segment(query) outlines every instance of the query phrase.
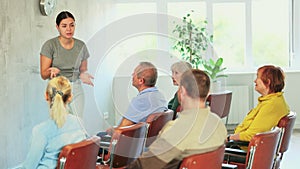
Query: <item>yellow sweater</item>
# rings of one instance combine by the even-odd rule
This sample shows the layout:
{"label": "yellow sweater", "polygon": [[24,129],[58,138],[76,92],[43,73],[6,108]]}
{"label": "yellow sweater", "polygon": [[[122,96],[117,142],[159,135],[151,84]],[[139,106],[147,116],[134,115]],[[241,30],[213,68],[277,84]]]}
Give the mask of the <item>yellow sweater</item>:
{"label": "yellow sweater", "polygon": [[274,93],[264,96],[260,96],[258,99],[258,105],[249,112],[241,124],[239,124],[235,130],[235,134],[239,134],[240,140],[245,141],[250,141],[253,136],[258,133],[267,131],[271,129],[273,127],[277,125],[280,119],[288,114],[290,110],[283,96],[283,92],[276,92],[278,93]]}

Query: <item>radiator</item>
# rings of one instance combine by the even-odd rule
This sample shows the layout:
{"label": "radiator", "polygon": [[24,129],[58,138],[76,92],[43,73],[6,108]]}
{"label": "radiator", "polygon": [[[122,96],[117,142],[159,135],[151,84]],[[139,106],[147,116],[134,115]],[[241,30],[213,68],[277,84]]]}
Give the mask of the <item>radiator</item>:
{"label": "radiator", "polygon": [[249,99],[249,87],[247,86],[226,86],[226,89],[232,91],[232,100],[230,110],[228,117],[228,124],[238,124],[243,121],[244,118],[249,111],[250,104]]}

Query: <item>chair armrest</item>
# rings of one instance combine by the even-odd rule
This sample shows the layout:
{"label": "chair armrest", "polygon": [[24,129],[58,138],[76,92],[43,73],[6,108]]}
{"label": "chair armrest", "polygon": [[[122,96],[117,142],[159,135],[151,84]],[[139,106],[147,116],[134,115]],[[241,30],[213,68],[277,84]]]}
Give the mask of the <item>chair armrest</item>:
{"label": "chair armrest", "polygon": [[235,156],[236,157],[242,157],[242,158],[246,157],[247,153],[246,151],[238,149],[229,148],[225,148],[225,154],[224,152],[225,157]]}
{"label": "chair armrest", "polygon": [[232,140],[234,143],[240,146],[248,146],[249,145],[249,141],[245,141],[237,140],[236,141]]}
{"label": "chair armrest", "polygon": [[229,164],[222,163],[222,169],[238,169],[237,165]]}
{"label": "chair armrest", "polygon": [[100,143],[100,147],[106,150],[108,150],[110,146],[111,142],[111,136],[109,135],[104,135],[106,136],[102,136],[101,139]]}
{"label": "chair armrest", "polygon": [[230,141],[226,143],[226,147],[228,148],[232,148],[236,146],[243,146],[247,147],[249,145],[249,141],[234,140],[230,140]]}
{"label": "chair armrest", "polygon": [[110,145],[110,142],[106,142],[102,141],[100,143],[100,147],[106,150],[108,150]]}

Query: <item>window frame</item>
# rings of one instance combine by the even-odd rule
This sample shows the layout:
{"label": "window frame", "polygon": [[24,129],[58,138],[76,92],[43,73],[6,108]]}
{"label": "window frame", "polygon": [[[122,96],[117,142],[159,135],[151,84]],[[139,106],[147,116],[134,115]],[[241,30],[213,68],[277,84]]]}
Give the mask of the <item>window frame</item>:
{"label": "window frame", "polygon": [[[251,27],[252,21],[252,0],[185,0],[184,2],[197,2],[202,1],[206,2],[208,26],[208,29],[213,31],[213,4],[218,3],[234,3],[238,2],[245,3],[245,20],[246,18],[245,26],[246,24],[245,31],[246,32],[245,39],[245,52],[244,59],[246,64],[249,65],[249,69],[242,70],[238,70],[238,72],[247,72],[256,70],[256,67],[254,67],[253,55],[252,50],[253,46],[252,45],[252,25]],[[300,8],[300,2],[296,2],[295,0],[288,0],[289,2],[289,43],[288,47],[289,59],[289,63],[288,67],[283,68],[289,70],[300,70],[300,55],[299,57],[300,46],[295,44],[299,44],[300,40],[300,31],[296,31],[300,29],[300,23],[297,19],[300,14],[300,11],[295,10]],[[157,13],[168,13],[168,3],[181,2],[181,0],[115,0],[116,3],[140,3],[151,2],[156,3],[157,7]],[[227,72],[237,72],[237,70],[231,69],[228,66]],[[162,32],[168,32],[167,28],[158,28]],[[166,42],[159,42],[157,43],[166,46],[170,44],[163,44]],[[158,20],[158,22],[163,22],[165,18],[162,20]]]}

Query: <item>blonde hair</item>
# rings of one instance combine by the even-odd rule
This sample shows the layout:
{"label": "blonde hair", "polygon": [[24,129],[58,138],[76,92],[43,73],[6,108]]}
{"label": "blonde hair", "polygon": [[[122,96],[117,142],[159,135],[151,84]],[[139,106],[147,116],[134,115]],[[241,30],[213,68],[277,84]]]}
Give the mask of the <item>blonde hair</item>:
{"label": "blonde hair", "polygon": [[71,86],[69,81],[66,77],[62,76],[61,76],[53,78],[49,81],[46,89],[46,93],[47,93],[50,100],[50,115],[51,119],[55,122],[58,127],[59,128],[60,128],[64,125],[67,113],[68,114],[69,113],[66,108],[66,105],[68,101],[69,97],[71,97]]}

